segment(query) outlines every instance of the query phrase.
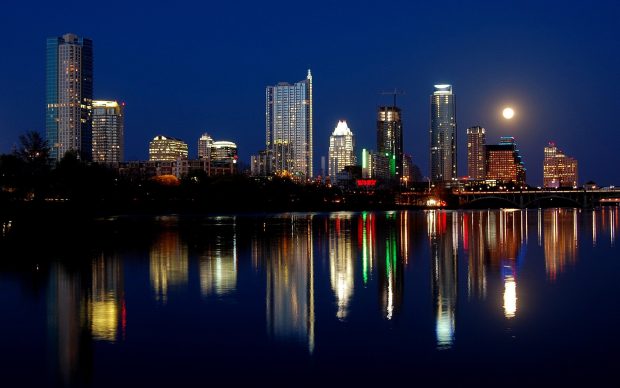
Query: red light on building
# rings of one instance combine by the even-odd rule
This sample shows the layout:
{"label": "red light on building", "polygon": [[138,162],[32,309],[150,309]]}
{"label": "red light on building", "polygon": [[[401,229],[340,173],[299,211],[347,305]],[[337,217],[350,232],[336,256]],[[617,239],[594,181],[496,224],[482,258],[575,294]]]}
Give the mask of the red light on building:
{"label": "red light on building", "polygon": [[356,182],[358,187],[375,187],[377,182],[377,180],[375,179],[357,179]]}

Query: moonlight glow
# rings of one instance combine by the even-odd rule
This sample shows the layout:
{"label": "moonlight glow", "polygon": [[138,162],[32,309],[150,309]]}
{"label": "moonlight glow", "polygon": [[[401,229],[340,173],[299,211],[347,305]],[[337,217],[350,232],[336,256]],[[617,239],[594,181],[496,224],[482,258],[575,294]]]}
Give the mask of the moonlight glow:
{"label": "moonlight glow", "polygon": [[504,108],[502,114],[504,118],[509,120],[512,119],[515,113],[513,109],[509,107],[505,107],[507,108]]}

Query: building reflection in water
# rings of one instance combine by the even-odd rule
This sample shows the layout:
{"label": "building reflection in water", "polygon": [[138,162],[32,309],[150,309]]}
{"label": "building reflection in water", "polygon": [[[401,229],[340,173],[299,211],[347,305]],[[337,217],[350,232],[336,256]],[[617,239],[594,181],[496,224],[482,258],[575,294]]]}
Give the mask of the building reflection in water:
{"label": "building reflection in water", "polygon": [[576,263],[578,242],[577,215],[579,209],[547,209],[544,213],[543,217],[544,229],[544,251],[547,276],[550,281],[554,282],[559,274],[561,274],[567,265],[573,265]]}
{"label": "building reflection in water", "polygon": [[10,221],[3,222],[1,226],[1,237],[3,237],[7,236],[10,231],[12,227],[12,221],[8,220]]}
{"label": "building reflection in water", "polygon": [[464,250],[468,255],[468,282],[467,286],[468,294],[468,299],[475,298],[483,299],[486,298],[487,288],[487,279],[485,262],[486,258],[485,251],[485,233],[483,219],[486,212],[481,211],[463,214],[463,242]]}
{"label": "building reflection in water", "polygon": [[288,215],[283,220],[284,225],[273,223],[271,228],[267,227],[262,233],[254,237],[253,242],[254,246],[253,253],[259,256],[254,261],[262,264],[266,272],[266,325],[269,336],[285,341],[292,340],[307,344],[310,354],[314,351],[315,302],[314,287],[314,265],[312,215]]}
{"label": "building reflection in water", "polygon": [[361,260],[362,264],[362,278],[364,286],[366,286],[372,277],[373,268],[376,249],[376,217],[374,213],[363,212],[360,216],[357,217],[358,227],[358,243],[362,256]]}
{"label": "building reflection in water", "polygon": [[[387,213],[385,219],[386,225],[382,227],[382,234],[386,238],[382,241],[378,241],[377,246],[377,264],[379,284],[379,301],[381,310],[386,319],[390,320],[396,316],[400,311],[403,303],[404,283],[404,266],[398,243],[398,233],[396,213]],[[382,260],[380,252],[385,252],[385,256]]]}
{"label": "building reflection in water", "polygon": [[57,372],[61,385],[81,385],[88,384],[92,374],[93,340],[114,343],[124,338],[127,322],[124,293],[122,264],[118,257],[103,254],[92,261],[90,271],[70,268],[60,263],[51,264],[48,297],[48,338],[55,363],[54,368]]}
{"label": "building reflection in water", "polygon": [[126,311],[121,260],[118,257],[101,254],[98,258],[94,259],[92,265],[92,281],[87,306],[88,318],[93,339],[111,342],[116,342],[120,336],[124,339],[126,327]]}
{"label": "building reflection in water", "polygon": [[235,221],[232,217],[232,224],[228,223],[223,223],[216,226],[214,241],[209,241],[208,245],[204,252],[199,258],[199,272],[201,293],[204,297],[213,294],[221,296],[231,293],[236,289],[237,281],[237,267],[238,263],[237,254],[237,234]]}
{"label": "building reflection in water", "polygon": [[468,255],[468,298],[486,298],[488,279],[489,274],[500,274],[504,286],[503,295],[503,305],[504,315],[508,318],[515,317],[517,309],[517,277],[518,269],[525,255],[525,248],[527,241],[527,210],[503,209],[499,211],[475,211],[463,213],[463,239],[464,249]]}
{"label": "building reflection in water", "polygon": [[55,357],[56,364],[53,368],[57,370],[62,385],[70,385],[87,382],[92,372],[92,342],[90,336],[85,308],[85,292],[82,279],[78,271],[70,271],[61,264],[53,264],[50,270],[50,288],[48,292],[48,323],[50,347]]}
{"label": "building reflection in water", "polygon": [[457,249],[454,237],[455,229],[452,225],[458,225],[457,213],[431,210],[426,212],[427,220],[427,230],[430,242],[432,274],[432,283],[436,321],[436,334],[437,348],[441,350],[451,348],[454,342],[455,330],[455,312],[457,297]]}
{"label": "building reflection in water", "polygon": [[609,209],[609,215],[610,237],[610,244],[612,248],[615,244],[615,233],[616,227],[618,207],[614,207]]}
{"label": "building reflection in water", "polygon": [[330,283],[335,296],[338,309],[336,315],[338,319],[344,320],[347,315],[349,302],[353,295],[354,289],[354,264],[353,245],[351,233],[351,218],[349,214],[343,213],[335,213],[330,218],[329,241]]}
{"label": "building reflection in water", "polygon": [[187,285],[188,279],[188,249],[187,245],[180,237],[178,230],[173,229],[169,229],[162,232],[157,239],[151,244],[150,253],[150,279],[152,288],[155,295],[155,299],[165,304],[168,299],[169,288]]}

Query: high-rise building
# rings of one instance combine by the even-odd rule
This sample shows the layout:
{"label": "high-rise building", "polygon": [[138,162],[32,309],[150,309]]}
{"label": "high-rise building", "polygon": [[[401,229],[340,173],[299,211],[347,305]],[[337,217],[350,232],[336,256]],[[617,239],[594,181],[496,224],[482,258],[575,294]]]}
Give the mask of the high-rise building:
{"label": "high-rise building", "polygon": [[548,146],[544,148],[543,175],[543,183],[544,187],[552,188],[567,187],[576,187],[578,184],[578,164],[577,160],[564,154],[553,142],[549,142]]}
{"label": "high-rise building", "polygon": [[198,143],[198,158],[201,159],[208,159],[210,156],[211,147],[212,147],[214,141],[213,140],[207,133],[205,133],[199,138]]}
{"label": "high-rise building", "polygon": [[486,142],[485,129],[479,126],[475,126],[467,129],[467,149],[468,175],[469,179],[476,180],[484,180],[486,177],[486,169],[485,150]]}
{"label": "high-rise building", "polygon": [[267,86],[266,91],[266,148],[271,151],[275,159],[272,164],[273,171],[270,173],[288,173],[297,178],[303,180],[311,179],[313,175],[313,107],[312,76],[309,69],[306,79],[293,84],[281,83],[275,86]]}
{"label": "high-rise building", "polygon": [[457,154],[456,150],[457,138],[456,110],[455,97],[452,91],[452,86],[447,84],[434,85],[435,90],[431,98],[430,152],[430,168],[431,180],[434,182],[442,182],[448,185],[453,181],[457,179]]}
{"label": "high-rise building", "polygon": [[362,149],[362,169],[361,174],[364,179],[370,178],[375,179],[379,179],[385,182],[389,180],[393,176],[390,171],[394,171],[394,158],[386,156],[386,153],[382,153],[365,149]]}
{"label": "high-rise building", "polygon": [[93,47],[92,40],[79,37],[73,34],[66,34],[61,37],[47,38],[46,69],[46,138],[51,149],[50,154],[51,159],[58,160],[62,158],[67,151],[75,151],[82,160],[92,160],[92,131],[90,114],[93,97]]}
{"label": "high-rise building", "polygon": [[92,149],[93,161],[101,163],[118,163],[124,161],[124,103],[120,104],[116,101],[109,101],[95,100],[92,104]]}
{"label": "high-rise building", "polygon": [[486,167],[487,173],[486,178],[490,180],[495,180],[504,183],[512,182],[520,185],[525,184],[526,176],[526,171],[520,155],[515,141],[513,137],[501,137],[499,145],[486,145],[486,157],[487,163]]}
{"label": "high-rise building", "polygon": [[354,137],[352,132],[345,121],[339,121],[337,126],[330,137],[329,151],[328,174],[332,183],[337,184],[337,175],[347,166],[351,166],[356,164],[356,159],[354,151]]}
{"label": "high-rise building", "polygon": [[403,156],[403,144],[402,117],[400,108],[393,106],[382,106],[378,108],[377,129],[377,149],[378,153],[382,153],[388,158],[389,164],[389,178],[398,182],[402,176]]}
{"label": "high-rise building", "polygon": [[182,140],[161,135],[157,135],[149,144],[149,161],[175,161],[179,159],[188,159],[188,145]]}

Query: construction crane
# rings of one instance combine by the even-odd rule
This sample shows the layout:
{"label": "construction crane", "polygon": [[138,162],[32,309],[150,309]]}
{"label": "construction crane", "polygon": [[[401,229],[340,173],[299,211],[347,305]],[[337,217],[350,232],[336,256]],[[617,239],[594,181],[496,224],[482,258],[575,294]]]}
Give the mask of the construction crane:
{"label": "construction crane", "polygon": [[404,95],[405,93],[404,91],[396,88],[394,90],[390,91],[382,91],[378,94],[383,95],[392,95],[393,97],[393,107],[396,107],[396,101],[397,95]]}

